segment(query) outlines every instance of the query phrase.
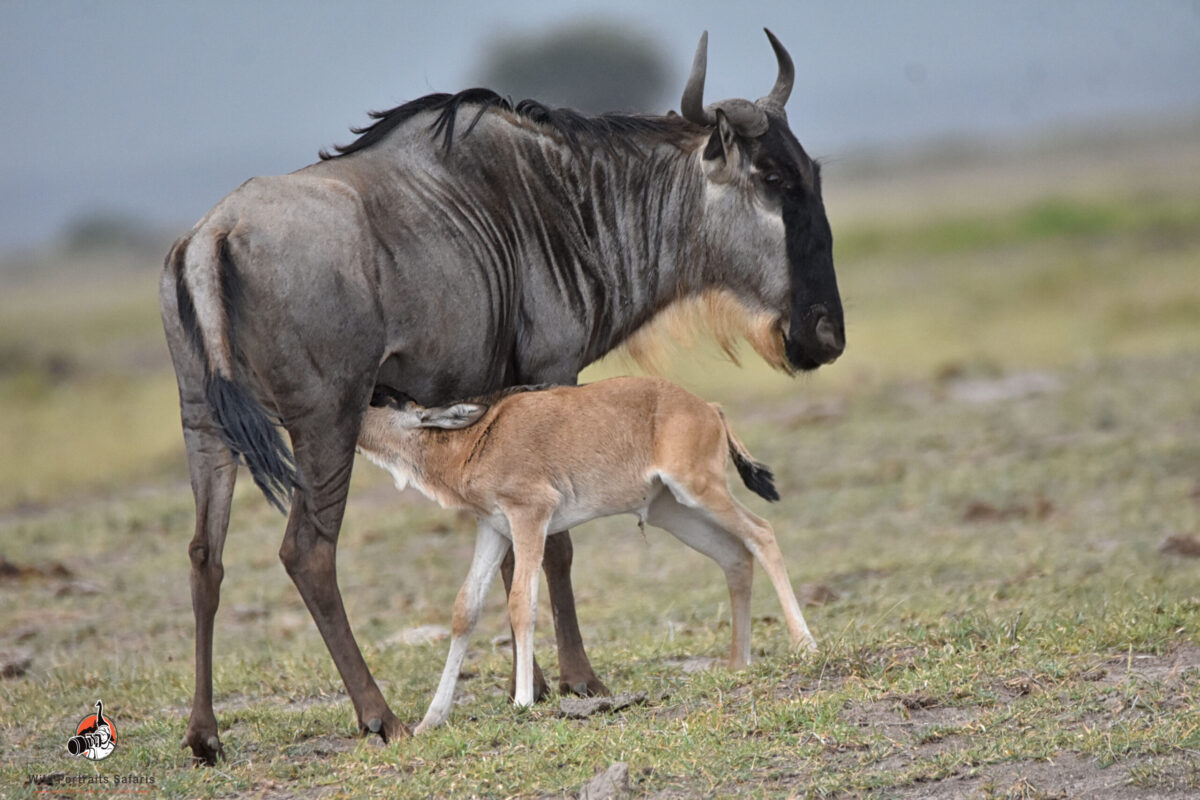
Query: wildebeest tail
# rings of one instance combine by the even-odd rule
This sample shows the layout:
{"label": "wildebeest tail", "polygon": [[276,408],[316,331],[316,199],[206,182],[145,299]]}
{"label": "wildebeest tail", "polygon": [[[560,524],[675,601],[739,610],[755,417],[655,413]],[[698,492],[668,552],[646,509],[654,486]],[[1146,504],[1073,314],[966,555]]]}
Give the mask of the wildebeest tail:
{"label": "wildebeest tail", "polygon": [[240,293],[240,284],[236,267],[230,257],[225,233],[214,235],[203,229],[189,239],[180,240],[167,260],[174,267],[179,322],[204,362],[206,399],[215,420],[221,440],[247,465],[254,481],[271,505],[285,513],[297,480],[294,460],[277,427],[278,421],[263,406],[250,390],[235,378],[232,331]]}
{"label": "wildebeest tail", "polygon": [[780,496],[775,486],[773,473],[768,466],[755,460],[744,445],[733,432],[720,406],[712,404],[719,415],[725,431],[730,456],[745,486],[749,489],[770,502],[778,501]]}
{"label": "wildebeest tail", "polygon": [[296,476],[293,458],[274,423],[257,399],[242,385],[219,375],[206,375],[206,397],[219,427],[221,439],[234,453],[245,461],[256,484],[270,503],[284,514],[296,483]]}

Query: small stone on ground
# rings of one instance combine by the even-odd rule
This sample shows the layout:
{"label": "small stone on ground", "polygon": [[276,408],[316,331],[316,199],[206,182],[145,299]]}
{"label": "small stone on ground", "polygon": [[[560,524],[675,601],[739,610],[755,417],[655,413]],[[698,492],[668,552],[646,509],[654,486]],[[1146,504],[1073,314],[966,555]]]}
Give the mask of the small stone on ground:
{"label": "small stone on ground", "polygon": [[580,794],[580,800],[613,800],[630,796],[628,763],[622,762],[616,762],[603,772],[595,776],[588,784],[584,786]]}

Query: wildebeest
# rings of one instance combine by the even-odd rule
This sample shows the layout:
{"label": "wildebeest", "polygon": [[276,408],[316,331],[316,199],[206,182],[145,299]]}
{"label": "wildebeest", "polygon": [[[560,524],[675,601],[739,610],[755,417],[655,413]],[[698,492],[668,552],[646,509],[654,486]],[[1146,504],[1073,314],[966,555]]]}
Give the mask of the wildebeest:
{"label": "wildebeest", "polygon": [[[223,571],[222,558],[238,457],[271,502],[290,511],[279,556],[308,607],[345,684],[361,728],[389,739],[407,731],[386,704],[353,638],[337,584],[335,555],[360,425],[375,384],[394,386],[428,406],[516,384],[573,383],[582,367],[641,333],[647,324],[688,302],[702,301],[726,330],[732,316],[757,352],[780,369],[810,370],[836,359],[844,348],[844,329],[818,167],[791,134],[784,109],[795,75],[789,55],[768,30],[780,69],[772,90],[762,99],[703,104],[707,34],[702,37],[677,116],[585,115],[528,101],[513,105],[487,89],[429,95],[379,114],[354,142],[291,175],[250,179],[216,205],[168,254],[159,290],[162,317],[179,385],[182,423],[196,507],[190,579],[196,627],[196,686],[185,742],[199,761],[212,764],[222,751],[212,706],[212,631]],[[547,541],[545,560],[559,649],[561,687],[603,692],[582,650],[570,584],[571,541],[563,531]],[[290,454],[276,424],[290,436]]]}
{"label": "wildebeest", "polygon": [[600,517],[628,513],[665,530],[718,563],[725,573],[731,601],[731,667],[747,664],[750,658],[750,592],[755,558],[763,565],[776,591],[793,644],[815,649],[815,642],[805,622],[771,526],[732,497],[726,479],[726,462],[732,460],[747,487],[769,500],[778,500],[770,469],[754,460],[730,428],[721,409],[663,379],[624,377],[581,386],[532,387],[439,408],[425,408],[390,387],[377,386],[359,436],[359,449],[372,461],[391,472],[399,489],[411,484],[445,508],[468,510],[480,521],[471,568],[454,604],[451,645],[437,690],[416,733],[441,724],[448,717],[470,633],[478,619],[488,587],[511,543],[516,565],[508,604],[516,649],[514,704],[524,707],[533,703],[533,638],[539,568],[546,535]]}

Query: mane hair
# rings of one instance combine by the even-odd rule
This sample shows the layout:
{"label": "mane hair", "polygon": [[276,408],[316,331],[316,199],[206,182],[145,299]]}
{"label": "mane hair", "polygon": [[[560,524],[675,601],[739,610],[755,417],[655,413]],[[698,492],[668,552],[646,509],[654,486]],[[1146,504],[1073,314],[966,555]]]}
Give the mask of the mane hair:
{"label": "mane hair", "polygon": [[462,135],[469,135],[485,112],[493,108],[513,114],[552,130],[564,138],[572,150],[578,151],[589,145],[615,152],[622,149],[640,152],[642,140],[649,139],[680,146],[690,137],[704,130],[672,112],[665,116],[608,113],[589,115],[567,108],[552,108],[529,98],[516,103],[487,88],[472,88],[454,94],[438,93],[427,95],[386,111],[371,111],[368,115],[376,121],[368,126],[350,128],[359,138],[346,145],[335,145],[333,154],[323,148],[318,155],[324,161],[361,151],[380,141],[396,128],[421,113],[428,111],[441,112],[430,127],[434,137],[441,137],[445,153],[449,153],[452,147],[459,110],[464,106],[475,106],[476,112]]}
{"label": "mane hair", "polygon": [[544,383],[540,384],[508,386],[482,395],[458,401],[459,402],[490,406],[509,396],[529,392],[535,392],[553,388],[562,384]]}
{"label": "mane hair", "polygon": [[[490,406],[511,395],[527,392],[539,391],[555,387],[559,384],[541,384],[508,386],[480,395],[458,399],[441,405],[448,406],[460,403],[466,403]],[[371,402],[372,406],[382,407],[386,405],[385,398],[401,402],[414,399],[404,392],[386,384],[377,383],[373,391]]]}

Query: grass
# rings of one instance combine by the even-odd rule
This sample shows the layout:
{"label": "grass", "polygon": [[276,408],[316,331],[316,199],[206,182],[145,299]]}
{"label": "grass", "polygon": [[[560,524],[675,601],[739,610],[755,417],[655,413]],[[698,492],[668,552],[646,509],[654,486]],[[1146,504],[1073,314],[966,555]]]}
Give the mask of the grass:
{"label": "grass", "polygon": [[[170,374],[157,337],[152,270],[96,283],[80,297],[34,282],[17,286],[0,301],[0,435],[0,555],[24,573],[0,578],[0,652],[30,657],[26,673],[0,679],[0,796],[32,797],[72,787],[31,783],[33,776],[76,775],[151,777],[152,793],[173,797],[547,796],[574,792],[611,763],[627,762],[634,794],[661,797],[726,796],[1193,796],[1200,788],[1200,602],[1193,561],[1159,552],[1165,537],[1200,535],[1200,214],[1194,196],[1156,193],[1149,186],[1127,198],[1032,196],[993,218],[938,217],[903,225],[882,220],[838,226],[839,276],[847,303],[849,349],[842,362],[794,381],[749,364],[740,372],[703,354],[681,358],[673,377],[723,405],[754,454],[774,467],[784,500],[772,507],[742,495],[774,524],[796,585],[830,598],[805,610],[822,652],[806,659],[790,652],[772,592],[760,576],[754,599],[754,665],[740,672],[694,668],[728,649],[728,599],[718,569],[656,530],[642,536],[630,519],[605,520],[577,530],[575,582],[584,634],[596,669],[614,691],[645,691],[647,703],[581,720],[562,718],[554,701],[519,714],[505,701],[509,648],[489,641],[506,632],[503,593],[492,589],[449,724],[425,737],[387,746],[356,736],[349,700],[307,612],[276,558],[283,522],[243,479],[236,494],[215,654],[216,704],[228,761],[197,771],[178,747],[190,705],[192,625],[185,550],[193,522]],[[446,644],[401,645],[394,634],[421,624],[444,624],[474,540],[468,522],[393,489],[365,463],[357,470],[339,555],[342,593],[366,658],[397,715],[419,720],[439,674]],[[64,741],[99,696],[117,722],[122,742],[114,757],[93,767],[67,757]],[[551,625],[542,614],[539,659],[555,674]],[[625,369],[605,362],[592,377]]]}
{"label": "grass", "polygon": [[1143,244],[1160,244],[1179,237],[1189,238],[1200,212],[1200,200],[1148,192],[1141,195],[1101,200],[1056,196],[1040,199],[1006,213],[992,214],[950,215],[908,224],[886,223],[861,225],[839,239],[843,257],[858,258],[883,254],[891,257],[904,252],[942,255],[1010,246],[1016,242],[1036,242],[1066,238],[1078,240],[1130,235]]}

